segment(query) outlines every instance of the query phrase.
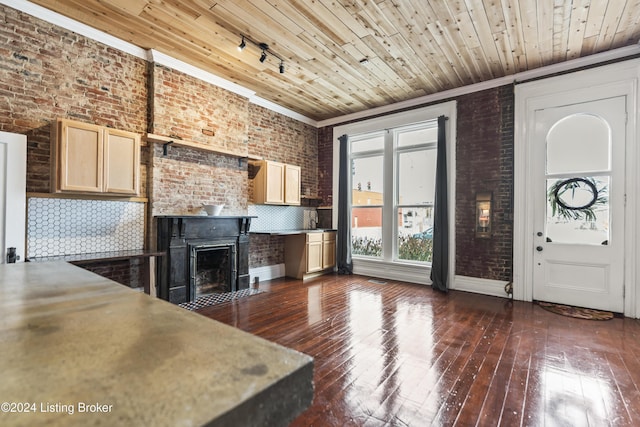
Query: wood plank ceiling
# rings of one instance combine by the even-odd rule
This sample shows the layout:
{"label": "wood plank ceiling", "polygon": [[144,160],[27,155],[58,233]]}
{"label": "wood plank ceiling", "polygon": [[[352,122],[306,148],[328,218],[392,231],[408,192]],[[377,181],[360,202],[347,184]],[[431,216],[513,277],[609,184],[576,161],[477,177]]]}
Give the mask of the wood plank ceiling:
{"label": "wood plank ceiling", "polygon": [[[146,49],[154,49],[255,91],[257,95],[315,120],[324,120],[487,80],[637,43],[640,38],[640,0],[226,0],[32,0],[33,2]],[[267,43],[272,53],[263,64],[258,60],[261,50],[250,42],[242,53],[237,50],[242,34],[258,43]],[[284,60],[285,74],[279,73],[280,59]]]}

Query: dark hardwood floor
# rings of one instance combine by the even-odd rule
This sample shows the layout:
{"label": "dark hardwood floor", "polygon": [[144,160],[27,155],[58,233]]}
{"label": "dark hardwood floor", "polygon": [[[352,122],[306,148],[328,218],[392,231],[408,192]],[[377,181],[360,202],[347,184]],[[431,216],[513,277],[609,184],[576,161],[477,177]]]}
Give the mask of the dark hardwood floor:
{"label": "dark hardwood floor", "polygon": [[293,422],[292,426],[495,426],[640,426],[640,321],[627,318],[599,321],[573,319],[548,312],[534,304],[461,292],[438,293],[427,286],[390,281],[385,284],[370,282],[368,277],[327,275],[307,282],[285,279],[259,283],[264,293],[199,310],[201,314],[315,357],[314,375],[315,393],[313,405]]}

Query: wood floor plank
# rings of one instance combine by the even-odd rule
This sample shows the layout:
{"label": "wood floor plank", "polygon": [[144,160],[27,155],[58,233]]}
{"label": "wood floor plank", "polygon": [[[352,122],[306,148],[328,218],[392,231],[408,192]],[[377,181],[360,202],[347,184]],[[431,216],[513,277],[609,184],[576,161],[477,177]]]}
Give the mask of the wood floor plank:
{"label": "wood floor plank", "polygon": [[454,291],[444,294],[425,286],[393,281],[374,283],[362,276],[326,275],[310,281],[279,279],[259,283],[263,293],[198,310],[200,314],[313,356],[315,393],[312,405],[293,422],[291,426],[422,426],[426,425],[477,426],[552,425],[627,426],[640,425],[640,320],[616,318],[608,321],[593,321],[569,318],[551,313],[534,304]]}

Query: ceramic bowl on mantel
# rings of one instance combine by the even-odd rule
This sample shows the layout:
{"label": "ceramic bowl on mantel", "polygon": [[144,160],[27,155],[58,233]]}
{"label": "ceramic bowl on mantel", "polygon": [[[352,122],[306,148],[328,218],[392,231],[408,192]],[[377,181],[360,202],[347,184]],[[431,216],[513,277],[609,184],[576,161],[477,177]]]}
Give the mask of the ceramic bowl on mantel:
{"label": "ceramic bowl on mantel", "polygon": [[204,204],[202,205],[206,212],[208,216],[219,216],[224,206],[224,204],[220,205],[208,205]]}

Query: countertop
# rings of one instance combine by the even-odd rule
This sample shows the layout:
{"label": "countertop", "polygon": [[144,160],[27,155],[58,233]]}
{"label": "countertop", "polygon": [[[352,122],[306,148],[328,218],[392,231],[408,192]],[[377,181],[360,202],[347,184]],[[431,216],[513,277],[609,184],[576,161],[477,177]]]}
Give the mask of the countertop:
{"label": "countertop", "polygon": [[261,230],[255,231],[251,230],[249,234],[256,234],[279,235],[289,235],[309,233],[336,231],[336,229],[326,229],[319,228],[315,229],[295,229],[273,230]]}
{"label": "countertop", "polygon": [[73,254],[56,256],[42,257],[33,257],[28,259],[29,262],[39,262],[62,261],[72,262],[77,261],[95,261],[116,260],[136,258],[141,258],[155,256],[163,256],[167,254],[163,251],[133,250],[124,250],[120,251],[115,251],[91,253]]}
{"label": "countertop", "polygon": [[312,376],[313,358],[139,292],[65,262],[0,264],[0,370],[2,377],[0,384],[0,426],[58,425],[177,426],[213,425],[218,426],[286,425],[310,404],[313,394]]}

